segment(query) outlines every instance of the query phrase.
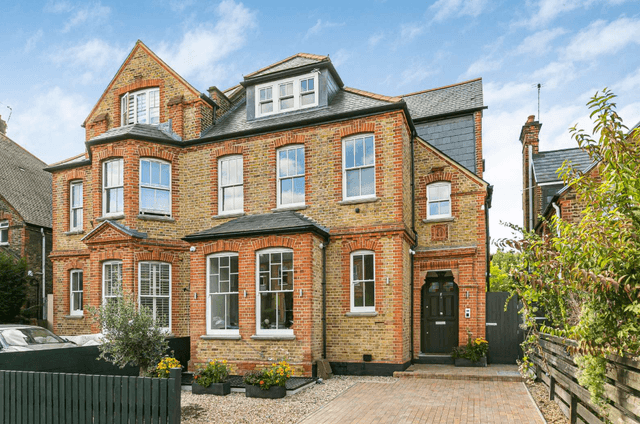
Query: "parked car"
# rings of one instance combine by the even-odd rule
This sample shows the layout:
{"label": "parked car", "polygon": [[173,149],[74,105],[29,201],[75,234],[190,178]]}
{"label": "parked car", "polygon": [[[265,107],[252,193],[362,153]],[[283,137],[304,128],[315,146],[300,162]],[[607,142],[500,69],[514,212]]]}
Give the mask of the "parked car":
{"label": "parked car", "polygon": [[58,336],[46,329],[38,326],[24,325],[6,324],[0,326],[0,352],[10,352],[29,351],[61,348],[76,347],[76,344]]}

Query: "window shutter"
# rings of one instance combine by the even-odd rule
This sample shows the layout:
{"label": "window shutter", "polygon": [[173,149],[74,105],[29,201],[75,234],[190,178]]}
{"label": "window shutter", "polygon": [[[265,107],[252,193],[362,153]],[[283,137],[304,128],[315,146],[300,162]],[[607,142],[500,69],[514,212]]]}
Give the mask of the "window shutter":
{"label": "window shutter", "polygon": [[128,124],[128,104],[129,100],[128,99],[129,95],[130,94],[126,93],[122,96],[121,101],[121,126],[123,126]]}

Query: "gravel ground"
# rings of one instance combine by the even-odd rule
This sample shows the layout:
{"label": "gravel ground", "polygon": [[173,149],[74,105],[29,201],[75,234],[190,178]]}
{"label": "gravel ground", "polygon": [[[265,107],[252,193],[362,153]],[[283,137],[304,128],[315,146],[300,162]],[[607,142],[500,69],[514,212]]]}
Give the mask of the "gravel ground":
{"label": "gravel ground", "polygon": [[291,424],[299,422],[302,418],[317,410],[355,384],[363,382],[382,382],[395,383],[397,379],[390,377],[335,376],[321,384],[317,384],[294,395],[275,400],[264,399],[246,398],[244,393],[232,393],[224,397],[209,395],[194,395],[187,391],[182,391],[182,423],[186,424],[215,423],[283,423]]}
{"label": "gravel ground", "polygon": [[569,422],[568,418],[564,415],[555,401],[550,401],[548,387],[541,382],[532,383],[527,381],[526,385],[548,424],[568,424]]}

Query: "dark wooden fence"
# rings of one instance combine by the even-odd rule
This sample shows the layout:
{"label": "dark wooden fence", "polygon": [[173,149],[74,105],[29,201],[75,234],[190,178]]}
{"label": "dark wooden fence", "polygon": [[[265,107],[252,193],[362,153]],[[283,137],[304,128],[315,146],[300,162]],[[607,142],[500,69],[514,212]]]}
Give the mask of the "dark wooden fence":
{"label": "dark wooden fence", "polygon": [[531,358],[536,365],[537,375],[548,387],[550,399],[556,401],[565,415],[569,418],[571,423],[601,424],[606,422],[621,423],[640,423],[640,363],[629,359],[611,355],[607,368],[608,381],[605,385],[605,394],[609,402],[602,410],[591,403],[589,391],[577,383],[577,375],[578,369],[567,349],[568,346],[575,345],[573,341],[546,335],[542,335],[540,342],[542,349],[541,355],[535,355]]}
{"label": "dark wooden fence", "polygon": [[180,424],[181,370],[177,368],[171,370],[171,378],[166,379],[139,377],[52,373],[24,371],[0,371],[0,422],[18,424],[78,424],[82,423],[103,424],[134,424],[153,423]]}

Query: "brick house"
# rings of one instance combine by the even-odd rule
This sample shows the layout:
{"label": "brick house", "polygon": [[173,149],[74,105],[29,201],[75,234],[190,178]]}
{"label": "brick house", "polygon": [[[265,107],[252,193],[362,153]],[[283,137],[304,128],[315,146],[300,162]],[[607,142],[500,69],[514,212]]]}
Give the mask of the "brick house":
{"label": "brick house", "polygon": [[575,223],[581,220],[581,212],[585,206],[577,197],[573,188],[563,182],[559,170],[566,160],[576,169],[586,174],[599,172],[597,166],[590,158],[587,152],[579,147],[574,148],[546,151],[539,151],[539,133],[542,125],[531,115],[521,130],[523,186],[522,198],[523,212],[523,228],[541,233],[547,230],[545,223],[554,216],[558,215],[564,220]]}
{"label": "brick house", "polygon": [[[327,358],[336,373],[389,374],[423,358],[424,354],[446,352],[466,339],[467,332],[484,336],[487,257],[487,217],[491,188],[482,178],[482,81],[476,80],[393,98],[345,87],[329,57],[301,53],[247,75],[241,83],[223,92],[214,86],[202,95],[139,40],[85,121],[87,152],[49,168],[53,175],[54,217],[55,332],[65,334],[98,332],[78,304],[97,306],[113,295],[113,288],[119,284],[152,310],[160,324],[176,337],[190,337],[192,368],[214,357],[229,359],[241,372],[286,357],[298,372],[309,376],[316,361]],[[81,184],[83,220],[74,225],[71,213],[75,187]],[[74,278],[84,281],[81,292],[73,287]]]}
{"label": "brick house", "polygon": [[28,318],[46,318],[46,313],[42,311],[44,297],[42,289],[44,280],[46,293],[51,293],[51,263],[48,258],[52,244],[52,215],[51,174],[43,170],[47,165],[7,136],[7,124],[0,116],[0,251],[7,253],[15,258],[26,258],[29,273],[34,277],[27,293],[27,300],[22,315]]}

